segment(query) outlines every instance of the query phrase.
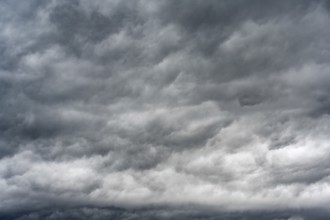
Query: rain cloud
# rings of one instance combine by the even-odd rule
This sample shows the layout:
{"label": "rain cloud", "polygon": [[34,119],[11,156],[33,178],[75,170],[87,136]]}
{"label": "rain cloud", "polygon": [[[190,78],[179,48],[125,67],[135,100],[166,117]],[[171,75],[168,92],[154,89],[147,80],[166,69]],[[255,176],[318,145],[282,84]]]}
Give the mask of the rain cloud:
{"label": "rain cloud", "polygon": [[80,0],[65,1],[61,0],[1,0],[0,5],[0,219],[8,220],[105,219],[184,219],[208,220],[223,219],[321,220],[330,218],[328,207],[330,202],[330,60],[330,2],[326,0],[301,1],[285,0],[207,0],[100,0],[96,1]]}

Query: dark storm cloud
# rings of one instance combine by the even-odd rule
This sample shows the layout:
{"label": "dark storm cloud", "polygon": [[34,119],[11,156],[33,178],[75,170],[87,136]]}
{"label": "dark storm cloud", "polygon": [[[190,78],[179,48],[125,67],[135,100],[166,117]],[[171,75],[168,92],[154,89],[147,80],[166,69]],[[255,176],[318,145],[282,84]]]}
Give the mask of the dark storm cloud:
{"label": "dark storm cloud", "polygon": [[[173,0],[155,1],[150,0],[130,1],[105,0],[95,1],[9,1],[0,2],[0,210],[2,219],[250,219],[298,220],[325,219],[330,215],[324,211],[330,202],[329,93],[330,18],[328,1],[281,1],[241,0],[231,1]],[[103,208],[115,205],[120,208]]]}
{"label": "dark storm cloud", "polygon": [[23,219],[30,220],[37,220],[42,219],[46,220],[50,219],[54,220],[61,219],[69,219],[73,220],[77,219],[90,219],[94,220],[111,219],[115,220],[120,219],[124,220],[128,219],[133,220],[142,218],[148,220],[160,219],[164,220],[168,219],[179,220],[191,219],[196,220],[221,220],[219,219],[238,220],[242,219],[251,220],[312,220],[320,220],[327,219],[324,212],[317,210],[305,210],[300,212],[303,214],[295,214],[299,211],[283,211],[282,213],[274,212],[262,212],[248,213],[250,212],[233,213],[229,212],[225,213],[210,212],[206,213],[202,213],[198,211],[183,208],[182,210],[174,209],[170,210],[165,208],[163,209],[144,209],[128,210],[117,208],[99,208],[85,207],[83,208],[79,208],[65,209],[61,208],[55,209],[42,210],[38,212],[29,212],[12,215],[7,215],[2,218],[3,220],[12,219],[19,220]]}
{"label": "dark storm cloud", "polygon": [[134,5],[137,4],[133,2],[129,8],[126,3],[119,3],[115,10],[109,15],[105,15],[95,10],[91,12],[87,12],[83,11],[79,2],[80,1],[71,1],[69,2],[65,2],[54,7],[49,16],[51,23],[55,25],[56,29],[54,33],[59,43],[64,45],[78,56],[81,54],[81,48],[88,42],[96,43],[102,40],[111,34],[119,31],[126,25],[137,25],[140,19],[136,14],[136,10],[134,10]]}

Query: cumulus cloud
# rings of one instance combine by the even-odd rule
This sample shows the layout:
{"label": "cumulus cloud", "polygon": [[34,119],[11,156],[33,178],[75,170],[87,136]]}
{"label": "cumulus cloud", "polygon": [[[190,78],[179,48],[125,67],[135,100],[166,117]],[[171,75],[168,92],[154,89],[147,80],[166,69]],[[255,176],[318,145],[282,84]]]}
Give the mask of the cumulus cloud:
{"label": "cumulus cloud", "polygon": [[329,40],[330,10],[329,1],[284,1],[238,0],[234,1],[170,0],[158,1],[146,0],[130,1],[105,0],[95,1],[79,0],[69,1],[55,0],[51,1],[31,0],[25,1],[5,0],[0,2],[0,214],[5,219],[261,219],[327,219],[330,215],[326,210],[330,200],[330,108]]}

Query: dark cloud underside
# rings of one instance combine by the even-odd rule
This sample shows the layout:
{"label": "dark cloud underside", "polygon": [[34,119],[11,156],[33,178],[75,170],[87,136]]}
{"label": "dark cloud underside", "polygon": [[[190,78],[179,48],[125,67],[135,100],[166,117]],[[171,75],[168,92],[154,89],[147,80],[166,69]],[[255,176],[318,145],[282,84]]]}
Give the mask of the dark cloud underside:
{"label": "dark cloud underside", "polygon": [[47,1],[35,0],[2,0],[0,6],[0,219],[262,219],[291,220],[328,219],[330,215],[326,211],[330,202],[330,28],[330,4],[328,0],[300,1],[282,0],[276,1],[266,0],[159,0],[101,0],[97,1],[79,0],[70,1],[58,0]]}

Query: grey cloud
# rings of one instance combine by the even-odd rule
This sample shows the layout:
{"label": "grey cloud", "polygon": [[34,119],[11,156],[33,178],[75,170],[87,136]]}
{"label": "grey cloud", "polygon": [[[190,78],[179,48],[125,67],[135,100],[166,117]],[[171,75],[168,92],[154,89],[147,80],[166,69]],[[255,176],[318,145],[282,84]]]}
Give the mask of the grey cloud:
{"label": "grey cloud", "polygon": [[247,219],[326,219],[330,215],[325,211],[330,200],[329,175],[329,84],[329,1],[229,1],[173,0],[157,1],[148,0],[130,1],[105,0],[95,1],[30,1],[22,2],[14,1],[1,1],[0,6],[0,189],[0,219]]}
{"label": "grey cloud", "polygon": [[24,219],[32,220],[45,219],[86,219],[141,219],[141,218],[150,220],[157,219],[183,219],[206,220],[216,220],[220,219],[237,220],[241,219],[254,220],[260,219],[261,220],[265,219],[280,220],[311,220],[309,219],[322,220],[327,218],[323,213],[317,213],[317,210],[312,210],[304,211],[304,214],[300,215],[295,214],[295,211],[286,211],[283,213],[271,212],[249,213],[216,213],[212,212],[206,213],[200,213],[195,210],[184,209],[180,210],[156,209],[146,209],[128,210],[112,207],[114,208],[101,208],[86,207],[82,208],[75,208],[70,210],[61,208],[57,209],[48,209],[37,212],[23,213],[19,215],[5,217],[2,219],[15,219],[19,220]]}
{"label": "grey cloud", "polygon": [[79,1],[72,1],[63,3],[54,7],[49,15],[51,23],[53,23],[56,27],[55,35],[57,35],[59,43],[63,44],[72,50],[77,55],[81,54],[80,49],[86,41],[97,42],[102,40],[110,34],[117,32],[127,23],[132,23],[133,26],[137,21],[138,17],[135,15],[136,11],[132,10],[124,5],[119,3],[119,5],[112,15],[108,16],[104,15],[96,11],[89,12],[84,12],[80,6]]}

